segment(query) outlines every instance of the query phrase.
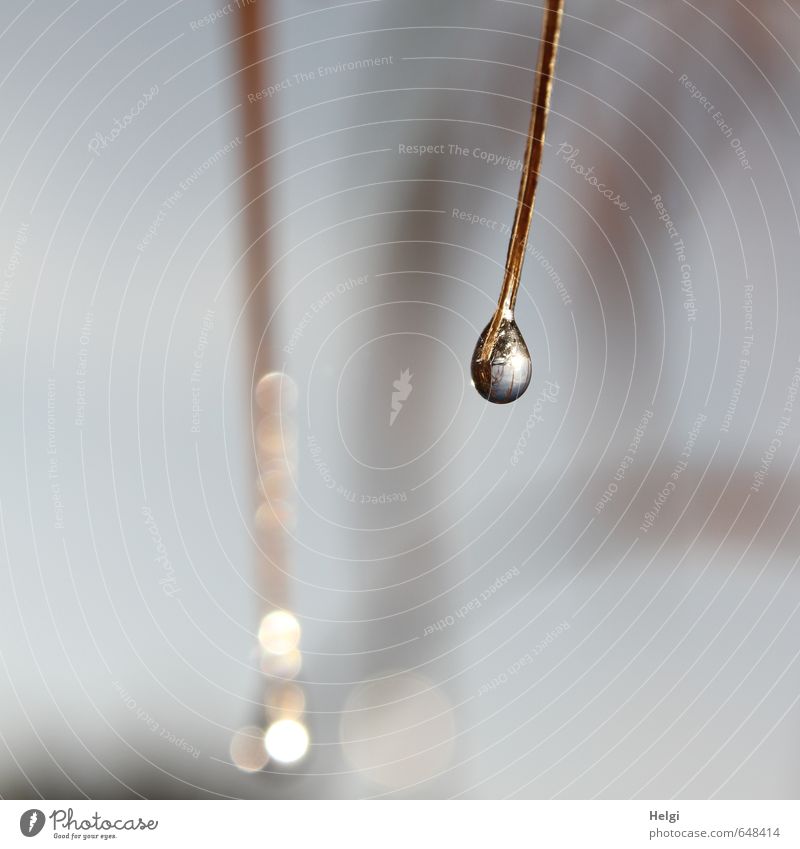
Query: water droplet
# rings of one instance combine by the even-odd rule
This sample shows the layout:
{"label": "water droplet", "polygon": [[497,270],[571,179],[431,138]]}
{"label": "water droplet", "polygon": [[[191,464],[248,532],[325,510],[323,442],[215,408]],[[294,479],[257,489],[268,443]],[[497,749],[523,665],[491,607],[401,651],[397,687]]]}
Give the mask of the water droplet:
{"label": "water droplet", "polygon": [[471,364],[471,374],[474,385],[481,396],[492,403],[503,404],[513,402],[523,394],[530,384],[532,373],[531,357],[523,337],[513,317],[502,317],[495,342],[487,353],[486,358],[481,357],[483,346],[492,325],[492,321],[487,325],[480,337],[474,351]]}

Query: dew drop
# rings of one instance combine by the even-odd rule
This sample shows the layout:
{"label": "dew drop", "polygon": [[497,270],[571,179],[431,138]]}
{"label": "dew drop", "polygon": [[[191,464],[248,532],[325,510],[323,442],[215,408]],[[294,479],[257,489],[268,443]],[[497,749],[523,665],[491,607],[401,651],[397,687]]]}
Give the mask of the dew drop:
{"label": "dew drop", "polygon": [[479,338],[474,351],[471,364],[471,373],[474,386],[482,397],[493,403],[502,404],[513,402],[523,394],[530,384],[532,373],[531,357],[523,337],[513,318],[504,317],[501,321],[495,341],[486,358],[482,358],[482,347],[493,322],[487,325]]}

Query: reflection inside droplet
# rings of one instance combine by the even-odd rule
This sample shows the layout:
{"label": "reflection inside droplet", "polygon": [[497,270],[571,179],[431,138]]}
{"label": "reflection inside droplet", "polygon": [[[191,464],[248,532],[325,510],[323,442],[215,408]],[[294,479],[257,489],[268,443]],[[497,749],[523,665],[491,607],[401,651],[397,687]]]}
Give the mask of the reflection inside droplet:
{"label": "reflection inside droplet", "polygon": [[474,385],[481,396],[492,403],[503,404],[513,402],[523,394],[529,386],[532,374],[532,363],[526,343],[514,319],[505,316],[501,321],[495,342],[484,359],[482,349],[493,322],[488,324],[479,338],[474,351],[471,364],[471,374]]}

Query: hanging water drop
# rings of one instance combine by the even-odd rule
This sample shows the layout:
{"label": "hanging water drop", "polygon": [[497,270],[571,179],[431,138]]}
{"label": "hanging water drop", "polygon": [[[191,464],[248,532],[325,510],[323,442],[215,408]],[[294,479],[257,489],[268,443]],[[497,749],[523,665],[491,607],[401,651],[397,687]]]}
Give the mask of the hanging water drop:
{"label": "hanging water drop", "polygon": [[484,354],[484,348],[487,337],[491,332],[494,319],[484,330],[479,339],[474,352],[471,367],[471,373],[474,386],[482,397],[491,402],[501,404],[513,402],[523,394],[530,384],[532,373],[531,357],[524,339],[513,317],[505,317],[501,316],[495,339]]}
{"label": "hanging water drop", "polygon": [[500,298],[494,316],[482,333],[474,350],[471,365],[472,381],[480,395],[490,402],[503,404],[513,402],[525,392],[531,380],[532,366],[528,348],[514,318],[514,311],[526,246],[532,220],[535,196],[542,156],[564,0],[546,0],[529,130],[515,218],[511,234]]}

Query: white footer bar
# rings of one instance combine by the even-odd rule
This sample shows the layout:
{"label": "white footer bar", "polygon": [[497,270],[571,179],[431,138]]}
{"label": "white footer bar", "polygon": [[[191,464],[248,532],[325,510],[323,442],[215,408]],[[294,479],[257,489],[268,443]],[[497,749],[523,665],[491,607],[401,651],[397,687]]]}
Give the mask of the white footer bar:
{"label": "white footer bar", "polygon": [[427,849],[431,847],[495,849],[518,847],[569,849],[668,847],[692,846],[789,849],[800,846],[800,804],[793,801],[342,801],[22,801],[0,801],[0,846],[69,844],[156,847],[222,846],[226,849],[255,846],[273,849],[331,845],[357,849]]}

